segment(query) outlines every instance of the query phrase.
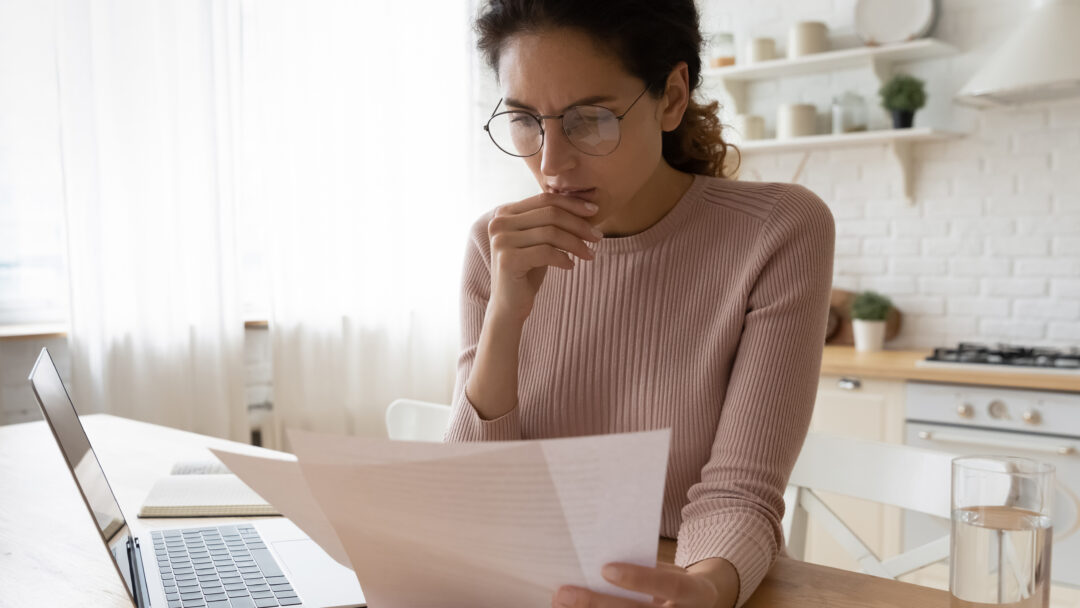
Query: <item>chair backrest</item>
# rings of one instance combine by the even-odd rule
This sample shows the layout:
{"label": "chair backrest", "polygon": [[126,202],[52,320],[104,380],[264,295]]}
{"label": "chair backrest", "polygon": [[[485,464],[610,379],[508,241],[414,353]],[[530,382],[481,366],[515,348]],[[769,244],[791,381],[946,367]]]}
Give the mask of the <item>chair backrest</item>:
{"label": "chair backrest", "polygon": [[822,501],[816,492],[825,491],[946,518],[950,517],[951,462],[955,455],[925,449],[814,433],[809,433],[793,470],[785,497],[787,507],[783,523],[789,551],[796,559],[803,557],[808,516],[820,523],[860,564],[867,573],[888,578],[896,578],[946,558],[949,551],[948,536],[883,561]]}
{"label": "chair backrest", "polygon": [[386,426],[389,438],[399,440],[441,442],[449,421],[451,407],[447,405],[408,399],[398,399],[391,403],[386,411]]}

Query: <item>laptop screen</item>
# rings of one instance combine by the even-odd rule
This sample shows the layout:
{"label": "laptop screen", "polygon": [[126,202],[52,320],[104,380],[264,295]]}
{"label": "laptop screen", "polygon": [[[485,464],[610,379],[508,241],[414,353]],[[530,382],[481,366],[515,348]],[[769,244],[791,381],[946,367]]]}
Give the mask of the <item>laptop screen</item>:
{"label": "laptop screen", "polygon": [[77,413],[48,351],[43,348],[29,376],[36,398],[73,475],[74,479],[122,577],[131,593],[130,569],[126,546],[128,536],[126,521],[86,435]]}

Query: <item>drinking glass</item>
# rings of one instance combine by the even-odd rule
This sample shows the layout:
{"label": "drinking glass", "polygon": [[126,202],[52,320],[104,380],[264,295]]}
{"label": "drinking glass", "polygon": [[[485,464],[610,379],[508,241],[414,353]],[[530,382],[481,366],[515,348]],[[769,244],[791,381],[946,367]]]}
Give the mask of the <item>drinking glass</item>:
{"label": "drinking glass", "polygon": [[971,456],[954,459],[952,465],[950,580],[951,606],[957,608],[1004,606],[1019,608],[1046,608],[1049,604],[1052,533],[1051,506],[1054,495],[1054,466],[1025,458],[1001,456]]}

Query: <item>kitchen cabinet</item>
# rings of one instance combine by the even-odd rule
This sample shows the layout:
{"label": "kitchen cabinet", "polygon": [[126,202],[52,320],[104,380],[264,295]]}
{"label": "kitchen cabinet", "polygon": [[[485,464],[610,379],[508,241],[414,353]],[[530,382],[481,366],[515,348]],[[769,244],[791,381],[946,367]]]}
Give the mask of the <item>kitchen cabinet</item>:
{"label": "kitchen cabinet", "polygon": [[[905,398],[905,382],[900,380],[887,380],[850,376],[822,375],[820,382],[811,427],[812,432],[899,444],[904,442]],[[824,493],[820,493],[822,500],[863,539],[878,556],[890,556],[899,552],[901,545],[901,514],[899,509],[867,501]],[[815,563],[851,570],[859,570],[857,563],[822,527],[811,519],[808,528],[805,559]]]}

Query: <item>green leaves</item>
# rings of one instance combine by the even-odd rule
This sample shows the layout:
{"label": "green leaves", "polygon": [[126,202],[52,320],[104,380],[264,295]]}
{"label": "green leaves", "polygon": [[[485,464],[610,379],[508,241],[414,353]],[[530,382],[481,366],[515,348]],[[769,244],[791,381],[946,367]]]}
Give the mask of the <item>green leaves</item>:
{"label": "green leaves", "polygon": [[922,80],[906,74],[897,74],[880,88],[879,93],[883,107],[888,110],[914,111],[924,106],[926,101],[925,84]]}
{"label": "green leaves", "polygon": [[888,312],[892,307],[892,302],[888,297],[873,291],[865,291],[856,295],[852,302],[851,311],[851,315],[853,319],[876,321],[882,321],[886,320]]}

